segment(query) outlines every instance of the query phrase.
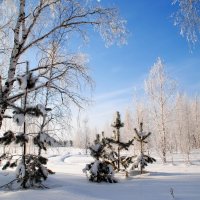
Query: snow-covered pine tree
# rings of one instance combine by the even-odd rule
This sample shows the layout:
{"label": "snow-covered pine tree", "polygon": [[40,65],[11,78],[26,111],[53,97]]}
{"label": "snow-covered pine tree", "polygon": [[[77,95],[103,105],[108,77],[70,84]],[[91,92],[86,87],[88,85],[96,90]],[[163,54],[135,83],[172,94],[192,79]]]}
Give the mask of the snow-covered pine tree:
{"label": "snow-covered pine tree", "polygon": [[[104,159],[105,150],[104,149],[106,144],[105,143],[104,136],[101,140],[99,134],[96,135],[96,140],[95,140],[93,145],[89,147],[91,154],[91,155],[95,160],[95,161],[91,163],[86,165],[86,166],[83,170],[84,174],[85,172],[86,174],[89,179],[89,181],[96,182],[103,182],[116,183],[117,181],[114,177],[114,171],[112,165],[110,164],[106,161]],[[103,137],[103,134],[102,135]]]}
{"label": "snow-covered pine tree", "polygon": [[135,139],[130,140],[126,143],[121,141],[120,136],[120,128],[124,127],[124,123],[121,122],[120,112],[116,112],[116,117],[114,123],[112,124],[112,128],[113,126],[115,130],[113,132],[114,134],[112,138],[105,138],[106,149],[106,153],[104,154],[104,158],[111,164],[116,171],[120,171],[121,167],[126,171],[127,167],[132,163],[133,156],[121,156],[120,154],[121,150],[125,150],[128,151],[130,146],[133,145],[133,140]]}
{"label": "snow-covered pine tree", "polygon": [[139,132],[135,127],[134,131],[135,129],[136,136],[133,138],[140,143],[140,152],[139,154],[134,161],[132,167],[133,165],[132,169],[133,168],[139,167],[140,168],[140,172],[141,174],[143,173],[143,169],[149,164],[147,163],[152,163],[156,161],[154,158],[148,155],[144,154],[144,144],[148,143],[147,139],[151,134],[151,132],[146,133],[146,132],[143,131],[143,123],[140,123],[140,127]]}
{"label": "snow-covered pine tree", "polygon": [[[48,174],[52,174],[53,172],[45,167],[48,159],[40,155],[40,153],[37,155],[31,154],[27,154],[27,144],[31,135],[27,130],[27,124],[26,120],[32,117],[38,117],[42,116],[45,120],[47,116],[47,111],[51,110],[40,104],[33,106],[28,106],[28,92],[35,86],[37,79],[29,72],[28,67],[28,62],[27,64],[27,70],[25,74],[18,77],[20,89],[24,91],[23,103],[21,107],[17,105],[9,105],[14,109],[13,114],[13,121],[17,123],[18,126],[23,126],[23,132],[17,133],[10,131],[5,132],[3,137],[0,138],[0,143],[4,145],[9,145],[14,142],[14,143],[19,144],[22,148],[22,154],[19,156],[11,155],[8,153],[4,153],[0,158],[8,161],[5,164],[2,169],[4,170],[10,167],[16,167],[16,179],[5,185],[5,187],[14,188],[19,188],[46,187],[42,184],[42,180],[46,180]],[[36,137],[35,136],[34,141],[40,148],[45,149],[47,142],[50,146],[50,143],[54,144],[55,139],[51,138],[48,134],[40,131]],[[43,119],[43,126],[45,122]]]}

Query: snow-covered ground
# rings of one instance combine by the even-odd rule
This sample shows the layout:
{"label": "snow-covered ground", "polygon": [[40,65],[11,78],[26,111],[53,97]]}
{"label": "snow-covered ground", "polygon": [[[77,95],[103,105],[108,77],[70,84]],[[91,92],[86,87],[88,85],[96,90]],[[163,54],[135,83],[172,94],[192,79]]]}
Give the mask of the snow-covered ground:
{"label": "snow-covered ground", "polygon": [[[88,182],[85,175],[82,171],[86,163],[90,163],[93,159],[88,155],[84,155],[85,152],[78,149],[66,148],[62,148],[48,152],[49,162],[48,167],[56,172],[56,174],[50,176],[44,184],[49,187],[49,189],[39,190],[31,190],[9,191],[0,191],[0,199],[5,200],[20,200],[24,199],[33,200],[42,200],[46,199],[51,200],[111,200],[109,199],[118,200],[168,200],[172,199],[181,200],[200,200],[200,152],[193,152],[190,164],[185,164],[183,157],[178,154],[174,156],[174,164],[168,163],[163,165],[159,159],[155,164],[149,165],[146,169],[150,173],[140,176],[133,176],[127,179],[122,174],[116,175],[120,182],[115,184],[103,183],[94,183]],[[14,172],[10,171],[0,171],[0,186],[14,179]],[[172,197],[171,193],[173,192],[174,198]]]}

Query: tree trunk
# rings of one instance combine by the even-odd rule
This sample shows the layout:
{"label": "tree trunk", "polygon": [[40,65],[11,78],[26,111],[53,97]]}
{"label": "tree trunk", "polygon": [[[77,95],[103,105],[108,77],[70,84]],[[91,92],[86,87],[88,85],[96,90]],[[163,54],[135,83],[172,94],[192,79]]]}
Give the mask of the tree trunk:
{"label": "tree trunk", "polygon": [[[26,151],[27,153],[26,141],[24,141],[23,148],[23,152],[22,156],[23,155],[22,157],[25,170],[25,176],[24,176],[25,178],[22,183],[22,187],[25,188],[26,188],[26,178],[27,174],[26,163]],[[23,133],[25,138],[26,134],[26,117],[25,119],[26,115],[25,117],[26,114],[25,114],[27,102],[27,94],[28,96],[27,87],[26,89],[24,99],[24,110],[23,108],[24,112],[24,118]],[[27,66],[26,67],[26,73],[28,73],[28,71],[29,65],[28,67],[28,62],[26,62]]]}
{"label": "tree trunk", "polygon": [[[120,148],[118,145],[118,159],[117,162],[118,160],[117,166],[119,172],[120,170]],[[119,144],[120,140],[120,132],[118,128],[117,130],[117,141]]]}
{"label": "tree trunk", "polygon": [[[140,151],[142,157],[143,155],[143,148],[142,139],[140,142],[140,149],[141,153]],[[143,173],[143,169],[141,163],[140,165],[140,173],[142,174]]]}
{"label": "tree trunk", "polygon": [[[25,24],[25,0],[20,0],[19,12],[18,17],[14,30],[14,43],[10,59],[9,69],[8,71],[8,75],[7,79],[3,88],[1,86],[1,93],[0,112],[0,130],[2,126],[3,116],[6,110],[8,105],[5,103],[11,92],[13,87],[15,74],[17,64],[20,56],[20,52],[22,47],[24,43],[24,42],[23,38],[20,42],[20,27]],[[24,28],[23,26],[23,31],[25,31]]]}

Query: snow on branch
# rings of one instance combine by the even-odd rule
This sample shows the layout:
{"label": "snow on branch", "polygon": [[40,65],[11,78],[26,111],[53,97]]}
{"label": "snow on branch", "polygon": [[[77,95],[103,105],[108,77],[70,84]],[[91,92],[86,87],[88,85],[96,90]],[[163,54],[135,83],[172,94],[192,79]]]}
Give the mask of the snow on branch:
{"label": "snow on branch", "polygon": [[48,134],[44,132],[40,132],[34,139],[34,144],[36,145],[40,148],[46,151],[47,150],[47,146],[56,147],[58,147],[62,145],[55,139]]}
{"label": "snow on branch", "polygon": [[29,139],[28,135],[23,133],[18,133],[20,134],[16,135],[16,139],[15,142],[16,144],[20,144],[20,146],[23,146],[25,142],[28,143]]}
{"label": "snow on branch", "polygon": [[29,74],[26,74],[22,76],[18,76],[17,79],[18,82],[21,90],[30,89],[34,88],[37,80],[38,80],[38,77],[34,77],[32,73],[27,73]]}
{"label": "snow on branch", "polygon": [[22,113],[18,113],[15,111],[14,110],[13,120],[16,124],[17,123],[18,126],[22,126],[25,121],[25,115]]}
{"label": "snow on branch", "polygon": [[4,136],[0,138],[0,144],[8,145],[14,141],[15,140],[15,136],[13,132],[9,130],[9,131],[6,132],[2,135]]}
{"label": "snow on branch", "polygon": [[115,139],[109,138],[105,138],[104,141],[105,139],[105,143],[109,145],[114,144],[119,145],[119,149],[122,150],[122,149],[129,150],[127,149],[131,146],[129,145],[133,145],[133,143],[134,139],[130,140],[126,143],[114,140]]}
{"label": "snow on branch", "polygon": [[47,111],[48,111],[52,110],[50,108],[46,108],[41,104],[39,104],[33,107],[26,107],[26,108],[25,112],[22,108],[15,106],[14,105],[15,109],[13,112],[13,121],[17,123],[18,126],[24,125],[23,124],[25,120],[25,116],[26,114],[32,116],[38,117],[41,116],[45,116],[47,115]]}
{"label": "snow on branch", "polygon": [[151,132],[147,132],[149,133],[143,131],[143,123],[140,123],[140,130],[139,131],[135,128],[134,130],[136,134],[135,140],[136,138],[139,142],[140,140],[144,142],[145,142],[145,139],[149,137],[151,134]]}

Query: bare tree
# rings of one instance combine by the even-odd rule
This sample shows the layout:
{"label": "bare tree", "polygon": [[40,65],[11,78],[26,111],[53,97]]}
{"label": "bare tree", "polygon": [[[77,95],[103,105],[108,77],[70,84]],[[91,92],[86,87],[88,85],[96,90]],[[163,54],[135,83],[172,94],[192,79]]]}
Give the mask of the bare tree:
{"label": "bare tree", "polygon": [[154,125],[154,130],[155,134],[154,134],[156,141],[157,146],[162,158],[163,162],[166,162],[166,155],[168,146],[167,145],[169,141],[168,140],[168,126],[170,119],[170,114],[172,106],[172,99],[174,95],[175,89],[175,81],[170,78],[167,74],[164,69],[164,65],[161,59],[159,57],[156,62],[151,69],[148,77],[145,82],[146,93],[148,94],[150,101],[150,106],[151,114]]}
{"label": "bare tree", "polygon": [[[68,0],[40,0],[32,1],[20,0],[14,2],[15,13],[10,16],[8,16],[9,20],[5,20],[5,18],[1,18],[0,22],[1,32],[6,37],[1,37],[0,44],[1,51],[7,56],[7,61],[2,66],[7,73],[1,74],[0,81],[0,128],[1,126],[5,111],[19,98],[24,95],[24,92],[15,90],[15,83],[17,79],[17,74],[22,66],[19,64],[28,58],[34,60],[28,72],[37,74],[39,80],[37,86],[28,90],[28,93],[42,88],[48,86],[49,81],[46,75],[49,73],[49,66],[53,66],[53,75],[51,81],[56,81],[48,88],[59,92],[61,99],[67,98],[71,103],[71,101],[80,106],[84,98],[77,92],[73,89],[81,86],[83,82],[87,83],[90,79],[87,70],[85,60],[82,53],[78,56],[66,51],[70,40],[74,36],[80,35],[84,41],[90,26],[99,32],[108,45],[117,42],[125,42],[124,37],[126,33],[125,28],[125,21],[120,19],[117,10],[112,8],[103,8],[100,3],[92,1]],[[53,63],[49,62],[48,49],[50,45],[58,45],[58,50]],[[3,7],[6,1],[1,1],[0,7]],[[10,5],[8,3],[8,10]],[[11,41],[8,43],[5,41]]]}
{"label": "bare tree", "polygon": [[199,36],[200,32],[200,14],[199,9],[200,1],[198,0],[173,0],[172,2],[173,6],[174,4],[178,4],[178,10],[173,14],[174,20],[174,25],[179,27],[180,29],[180,34],[184,37],[186,37],[187,41],[194,44],[198,41]]}
{"label": "bare tree", "polygon": [[122,141],[123,141],[127,140],[132,137],[133,137],[134,125],[135,125],[133,119],[133,114],[130,109],[129,107],[127,110],[126,108],[124,123],[124,130],[122,130],[122,136],[123,134]]}
{"label": "bare tree", "polygon": [[193,139],[194,131],[191,106],[191,102],[190,101],[186,95],[179,95],[178,101],[177,103],[179,104],[178,108],[180,109],[176,109],[177,116],[179,117],[179,133],[180,139],[179,137],[180,143],[180,151],[186,155],[186,160],[189,164],[190,160],[190,154],[193,147],[194,141]]}
{"label": "bare tree", "polygon": [[194,137],[193,135],[194,141],[194,147],[196,148],[200,148],[200,133],[199,135],[200,131],[200,99],[198,95],[195,95],[195,97],[193,101],[192,102],[192,109],[191,107],[192,111],[191,110],[192,114],[193,123],[194,131]]}
{"label": "bare tree", "polygon": [[87,154],[88,153],[88,149],[93,138],[92,139],[91,129],[89,125],[89,122],[88,117],[83,117],[83,119],[78,122],[78,125],[76,130],[75,131],[74,139],[75,143],[75,146],[80,148],[85,149],[85,153]]}
{"label": "bare tree", "polygon": [[88,120],[86,117],[83,121],[84,126],[83,124],[83,126],[84,142],[85,153],[87,154],[88,153],[88,149],[90,145],[90,131],[88,125]]}
{"label": "bare tree", "polygon": [[173,117],[173,122],[171,128],[171,132],[172,144],[174,144],[176,150],[177,150],[185,155],[185,159],[187,163],[190,163],[190,154],[192,150],[199,148],[199,101],[197,96],[193,97],[190,97],[186,94],[182,94],[178,93],[175,100],[175,107]]}

